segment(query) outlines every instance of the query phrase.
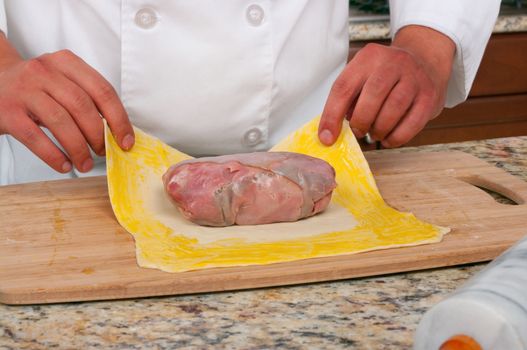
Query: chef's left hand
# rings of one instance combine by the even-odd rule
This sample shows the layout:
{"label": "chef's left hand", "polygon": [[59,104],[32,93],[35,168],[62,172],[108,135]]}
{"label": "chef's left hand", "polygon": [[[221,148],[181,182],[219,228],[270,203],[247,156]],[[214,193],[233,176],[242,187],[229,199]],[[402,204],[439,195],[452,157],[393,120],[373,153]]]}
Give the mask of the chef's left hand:
{"label": "chef's left hand", "polygon": [[350,126],[356,137],[361,138],[368,132],[373,140],[382,141],[383,147],[395,147],[405,144],[424,128],[427,122],[437,116],[444,106],[446,91],[452,68],[455,50],[455,44],[450,38],[432,29],[421,26],[406,26],[398,32],[391,46],[368,44],[356,54],[333,84],[323,112],[319,126],[319,137],[322,143],[329,145],[333,144],[340,133],[343,120],[347,117]]}

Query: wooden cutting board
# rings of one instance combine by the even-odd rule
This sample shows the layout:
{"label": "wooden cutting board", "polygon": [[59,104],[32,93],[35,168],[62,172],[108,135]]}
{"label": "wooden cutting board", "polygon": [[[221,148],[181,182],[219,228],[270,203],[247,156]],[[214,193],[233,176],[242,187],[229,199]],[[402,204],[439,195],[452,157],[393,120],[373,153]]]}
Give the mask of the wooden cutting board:
{"label": "wooden cutting board", "polygon": [[[388,203],[399,210],[413,212],[420,218],[438,225],[449,226],[452,230],[441,243],[421,246],[394,249],[260,266],[220,268],[173,274],[151,269],[139,268],[136,264],[133,238],[117,224],[109,202],[105,177],[45,182],[0,187],[0,302],[8,304],[21,304],[126,298],[230,290],[341,279],[453,265],[492,259],[527,233],[527,183],[470,155],[459,152],[443,152],[439,153],[366,154],[382,194]],[[498,203],[488,194],[475,186],[489,188],[508,197],[520,205],[507,205]]]}

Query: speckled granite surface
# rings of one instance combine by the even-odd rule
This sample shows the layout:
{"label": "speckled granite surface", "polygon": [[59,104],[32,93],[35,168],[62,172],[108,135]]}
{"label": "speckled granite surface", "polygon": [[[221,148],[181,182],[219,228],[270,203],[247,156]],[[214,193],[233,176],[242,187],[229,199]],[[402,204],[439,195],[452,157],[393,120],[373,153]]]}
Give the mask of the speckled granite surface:
{"label": "speckled granite surface", "polygon": [[[374,40],[385,39],[390,39],[390,27],[388,19],[360,21],[357,21],[351,16],[349,28],[350,41]],[[527,31],[527,14],[523,14],[519,15],[505,15],[499,16],[494,28],[494,33],[519,32]]]}
{"label": "speckled granite surface", "polygon": [[[301,286],[173,297],[154,298],[120,301],[77,303],[34,306],[0,306],[0,349],[176,349],[223,349],[410,349],[413,333],[423,313],[459,286],[467,279],[482,268],[484,263],[465,266]],[[385,150],[379,152],[418,152],[448,150],[461,150],[475,155],[527,180],[527,136],[392,150]]]}

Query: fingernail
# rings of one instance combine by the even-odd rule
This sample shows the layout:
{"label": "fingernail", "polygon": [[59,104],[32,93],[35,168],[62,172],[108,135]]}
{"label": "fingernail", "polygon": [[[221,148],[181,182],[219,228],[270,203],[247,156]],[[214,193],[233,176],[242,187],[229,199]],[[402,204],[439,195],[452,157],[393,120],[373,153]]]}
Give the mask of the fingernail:
{"label": "fingernail", "polygon": [[93,165],[93,160],[90,158],[89,158],[85,160],[82,165],[82,169],[79,169],[83,172],[87,172],[92,169]]}
{"label": "fingernail", "polygon": [[383,147],[387,148],[391,148],[391,144],[390,143],[386,141],[382,141],[381,143]]}
{"label": "fingernail", "polygon": [[127,150],[131,149],[134,143],[134,136],[130,134],[128,134],[123,138],[122,143],[122,145],[125,150]]}
{"label": "fingernail", "polygon": [[356,128],[351,128],[352,131],[356,138],[360,138],[364,137],[365,133],[360,130]]}
{"label": "fingernail", "polygon": [[332,134],[329,130],[325,129],[319,133],[319,138],[323,144],[328,145],[332,144],[333,138]]}
{"label": "fingernail", "polygon": [[72,167],[72,166],[71,162],[67,161],[65,162],[64,162],[62,166],[62,170],[64,173],[69,172],[71,171]]}

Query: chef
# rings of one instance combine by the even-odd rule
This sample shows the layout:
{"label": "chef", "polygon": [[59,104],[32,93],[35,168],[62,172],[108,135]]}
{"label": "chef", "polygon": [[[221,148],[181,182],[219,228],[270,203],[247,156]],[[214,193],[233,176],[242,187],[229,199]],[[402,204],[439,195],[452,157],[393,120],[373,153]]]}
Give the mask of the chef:
{"label": "chef", "polygon": [[102,117],[106,120],[121,147],[128,151],[134,144],[133,124],[184,152],[196,156],[265,150],[310,119],[322,113],[319,131],[319,140],[328,145],[333,144],[345,117],[357,137],[368,134],[388,147],[396,147],[408,141],[446,106],[453,106],[466,98],[498,12],[499,0],[460,1],[456,0],[390,0],[393,41],[391,46],[368,45],[348,63],[348,0],[234,0],[230,1],[204,0],[0,0],[0,92],[0,185],[104,174],[104,146]]}

